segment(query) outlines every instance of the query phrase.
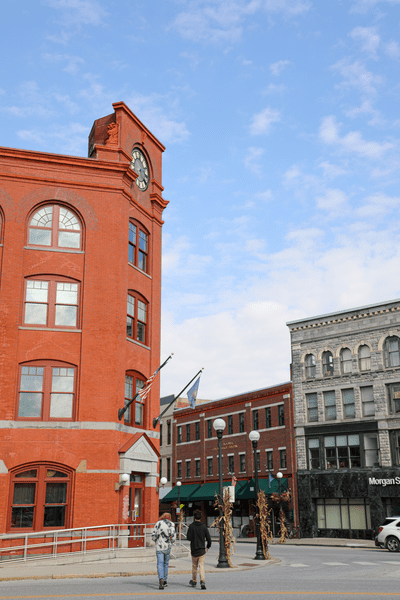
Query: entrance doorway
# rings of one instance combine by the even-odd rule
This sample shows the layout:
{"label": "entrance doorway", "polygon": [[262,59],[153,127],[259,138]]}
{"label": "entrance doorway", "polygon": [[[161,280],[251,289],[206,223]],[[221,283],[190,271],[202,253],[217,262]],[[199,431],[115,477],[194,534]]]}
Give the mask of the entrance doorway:
{"label": "entrance doorway", "polygon": [[129,498],[129,513],[130,533],[128,547],[143,547],[145,544],[145,528],[143,522],[143,512],[145,475],[138,473],[131,473],[130,479]]}

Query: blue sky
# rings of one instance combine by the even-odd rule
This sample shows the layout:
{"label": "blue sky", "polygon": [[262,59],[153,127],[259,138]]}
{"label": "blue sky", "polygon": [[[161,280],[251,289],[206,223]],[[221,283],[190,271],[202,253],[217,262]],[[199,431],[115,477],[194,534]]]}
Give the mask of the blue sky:
{"label": "blue sky", "polygon": [[400,297],[400,234],[400,148],[400,0],[53,0],[7,0],[2,8],[0,83],[1,146],[87,156],[87,137],[94,120],[113,111],[111,104],[122,99],[166,146],[163,165],[164,197],[171,202],[164,213],[162,358],[174,351],[175,357],[162,372],[162,394],[177,393],[199,368],[205,367],[198,398],[221,398],[289,380],[290,346],[287,321]]}

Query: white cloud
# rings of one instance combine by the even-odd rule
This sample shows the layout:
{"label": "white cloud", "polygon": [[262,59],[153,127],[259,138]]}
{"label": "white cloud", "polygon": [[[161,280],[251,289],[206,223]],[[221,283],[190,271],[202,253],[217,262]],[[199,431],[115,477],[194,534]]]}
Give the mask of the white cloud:
{"label": "white cloud", "polygon": [[329,116],[324,118],[320,128],[320,137],[326,144],[335,144],[342,148],[344,151],[354,153],[368,158],[379,159],[390,149],[394,147],[394,144],[389,142],[384,143],[374,142],[368,142],[363,139],[361,133],[358,131],[351,132],[341,138],[339,135],[339,126],[336,124],[335,117]]}
{"label": "white cloud", "polygon": [[278,76],[287,66],[291,64],[292,63],[288,60],[280,60],[270,65],[270,70],[273,75]]}
{"label": "white cloud", "polygon": [[364,65],[358,61],[351,63],[346,59],[342,59],[332,66],[331,68],[339,72],[345,80],[338,86],[344,88],[356,88],[360,93],[367,94],[376,94],[376,87],[383,82],[383,78],[379,75],[375,75],[371,72],[366,70]]}
{"label": "white cloud", "polygon": [[379,111],[373,108],[370,100],[366,100],[362,102],[361,106],[345,111],[345,114],[350,117],[356,117],[361,114],[372,114],[372,119],[367,124],[372,125],[381,124],[383,121],[380,115]]}
{"label": "white cloud", "polygon": [[246,167],[251,171],[260,175],[261,171],[261,165],[259,161],[261,157],[264,153],[264,149],[259,147],[249,147],[246,155],[244,159],[244,163]]}
{"label": "white cloud", "polygon": [[391,58],[396,60],[400,59],[400,48],[398,42],[393,41],[388,43],[385,46],[385,51],[387,55]]}
{"label": "white cloud", "polygon": [[95,0],[42,0],[43,3],[50,7],[60,11],[62,15],[62,24],[68,26],[74,25],[85,26],[98,26],[102,24],[108,15],[107,11],[103,7],[100,3]]}
{"label": "white cloud", "polygon": [[375,57],[380,43],[380,36],[376,33],[376,28],[372,27],[362,27],[358,26],[351,31],[350,35],[353,39],[361,41],[361,49],[370,55]]}
{"label": "white cloud", "polygon": [[32,141],[37,145],[47,149],[51,146],[55,146],[57,153],[73,155],[83,155],[83,149],[87,149],[87,126],[83,126],[78,123],[71,123],[63,127],[59,126],[42,130],[37,129],[21,130],[17,132],[18,137],[25,141]]}
{"label": "white cloud", "polygon": [[381,192],[378,192],[365,198],[364,204],[355,211],[358,218],[373,219],[386,216],[390,212],[394,211],[398,212],[400,205],[400,197],[391,197]]}
{"label": "white cloud", "polygon": [[339,176],[342,175],[349,173],[348,169],[344,168],[344,167],[332,164],[328,161],[322,161],[318,166],[318,167],[323,169],[324,175],[324,177],[326,177],[330,179],[334,179]]}
{"label": "white cloud", "polygon": [[311,2],[303,0],[254,0],[239,2],[235,0],[193,0],[187,3],[187,8],[176,16],[172,26],[177,29],[182,37],[197,42],[201,41],[230,43],[238,41],[242,36],[246,18],[251,18],[259,11],[263,10],[267,12],[280,13],[284,16],[290,18],[306,12],[311,8]]}
{"label": "white cloud", "polygon": [[269,201],[273,200],[273,195],[271,190],[269,189],[262,192],[256,193],[254,196],[254,198],[262,200],[264,202],[271,202]]}
{"label": "white cloud", "polygon": [[353,7],[351,8],[350,13],[359,13],[364,14],[375,7],[378,3],[386,3],[395,5],[400,3],[400,0],[367,0],[369,1],[363,0],[353,0],[355,3]]}
{"label": "white cloud", "polygon": [[254,116],[251,123],[250,127],[250,131],[251,135],[256,135],[265,134],[269,133],[270,127],[272,123],[280,121],[280,112],[276,110],[267,107],[262,111]]}
{"label": "white cloud", "polygon": [[288,16],[295,16],[305,12],[309,11],[313,4],[309,1],[299,0],[265,0],[265,7],[267,11],[276,12],[281,12]]}
{"label": "white cloud", "polygon": [[330,189],[326,191],[325,196],[318,196],[316,199],[316,203],[318,208],[325,210],[332,216],[341,215],[348,209],[348,199],[346,194],[342,190],[338,189]]}
{"label": "white cloud", "polygon": [[[125,101],[130,108],[139,118],[162,143],[172,143],[181,142],[189,137],[189,132],[184,122],[179,122],[167,114],[168,97],[156,94],[148,96],[143,96],[139,94],[133,94]],[[171,112],[175,111],[172,107]]]}
{"label": "white cloud", "polygon": [[65,62],[66,64],[63,70],[68,73],[73,74],[77,73],[79,69],[79,66],[83,65],[85,62],[81,57],[77,56],[72,56],[68,54],[52,54],[48,53],[44,55],[44,59],[48,62],[56,63]]}

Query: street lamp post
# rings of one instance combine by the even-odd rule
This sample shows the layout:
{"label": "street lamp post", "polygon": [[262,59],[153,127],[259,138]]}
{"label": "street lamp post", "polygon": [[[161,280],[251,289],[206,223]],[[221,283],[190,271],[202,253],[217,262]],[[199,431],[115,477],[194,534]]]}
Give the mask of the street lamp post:
{"label": "street lamp post", "polygon": [[[260,438],[260,435],[258,431],[252,430],[249,435],[249,438],[253,445],[254,465],[255,477],[254,475],[255,483],[255,495],[256,511],[257,511],[258,493],[258,475],[257,452],[257,445]],[[262,550],[261,540],[260,523],[258,511],[255,518],[256,539],[257,541],[256,552],[254,560],[266,560]]]}
{"label": "street lamp post", "polygon": [[220,504],[219,508],[220,520],[220,539],[219,556],[217,568],[229,568],[229,564],[226,556],[224,535],[223,518],[223,512],[221,504],[223,501],[223,483],[222,450],[222,437],[226,424],[224,420],[218,417],[213,423],[214,430],[216,431],[218,440],[218,446],[219,454],[218,459],[219,481],[219,488]]}
{"label": "street lamp post", "polygon": [[276,476],[278,480],[279,488],[279,515],[280,529],[282,532],[281,514],[282,510],[281,497],[281,480],[283,476],[282,472],[278,472],[276,475]]}
{"label": "street lamp post", "polygon": [[180,541],[181,537],[181,527],[180,510],[181,512],[180,505],[180,488],[182,484],[181,481],[177,481],[176,486],[177,484],[178,490],[178,504],[176,512],[178,516],[178,538]]}

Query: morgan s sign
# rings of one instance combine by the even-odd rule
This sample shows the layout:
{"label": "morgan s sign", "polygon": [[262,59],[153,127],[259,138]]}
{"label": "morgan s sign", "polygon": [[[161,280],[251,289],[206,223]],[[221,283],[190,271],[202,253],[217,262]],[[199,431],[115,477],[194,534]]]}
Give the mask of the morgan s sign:
{"label": "morgan s sign", "polygon": [[394,478],[381,478],[369,477],[369,485],[377,485],[385,487],[385,486],[390,485],[400,485],[400,476],[398,476]]}

